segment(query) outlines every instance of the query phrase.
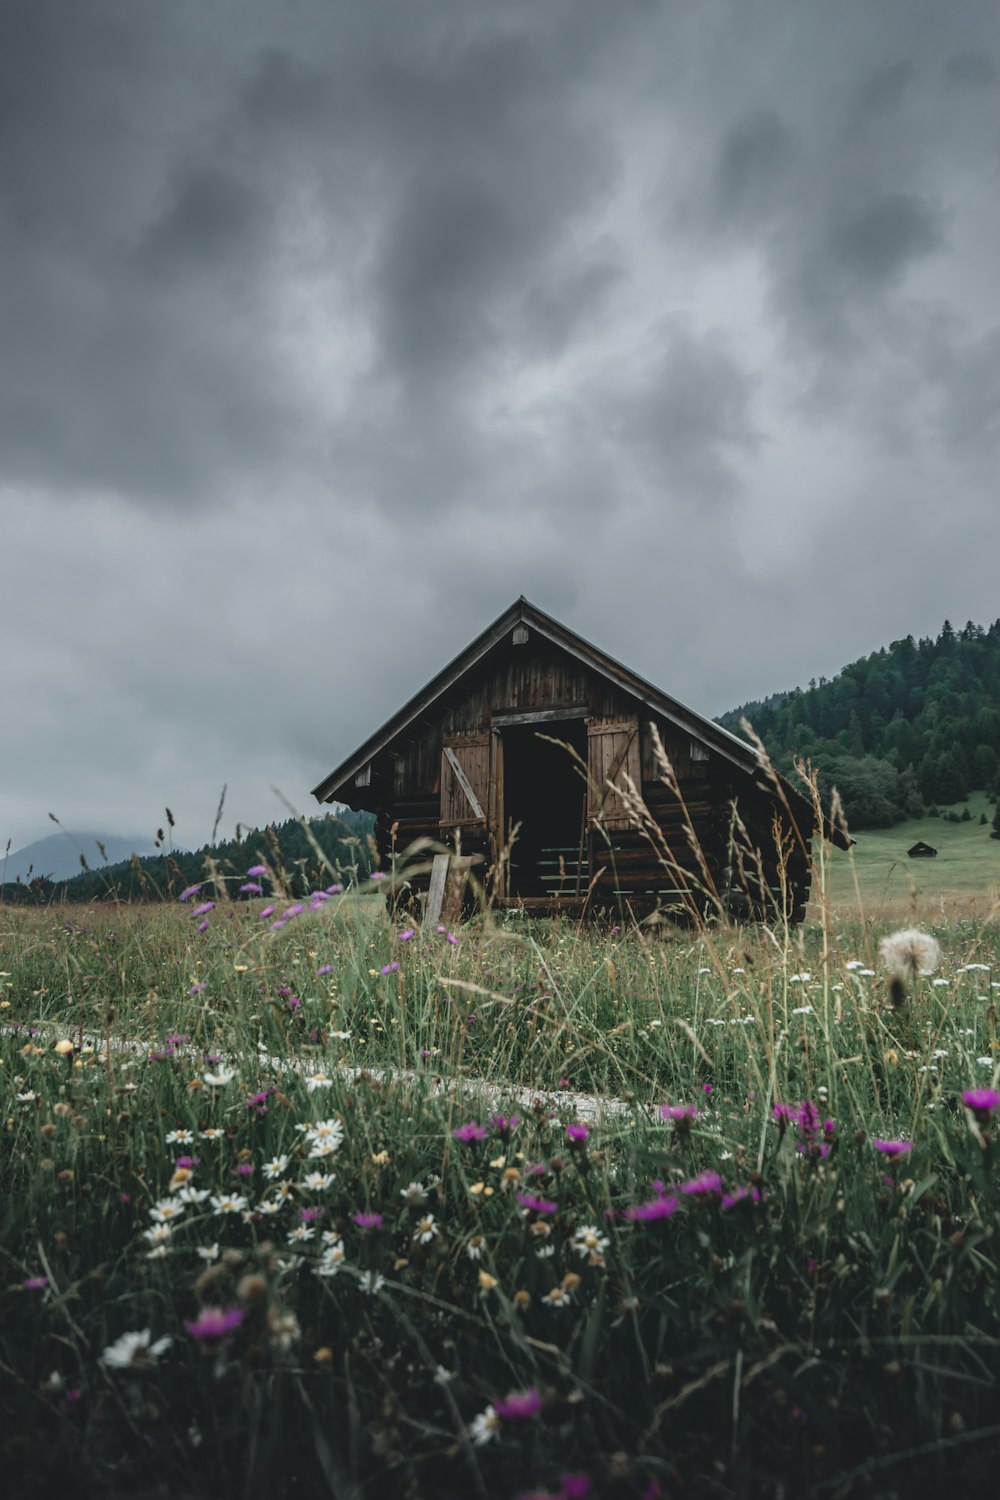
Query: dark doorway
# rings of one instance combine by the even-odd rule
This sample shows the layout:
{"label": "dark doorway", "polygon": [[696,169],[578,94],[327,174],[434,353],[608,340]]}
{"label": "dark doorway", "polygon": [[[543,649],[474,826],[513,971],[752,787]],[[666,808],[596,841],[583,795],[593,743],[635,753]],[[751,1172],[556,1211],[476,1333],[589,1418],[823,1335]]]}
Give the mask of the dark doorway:
{"label": "dark doorway", "polygon": [[[586,891],[586,785],[583,770],[587,762],[587,731],[583,719],[508,728],[503,729],[504,833],[508,841],[513,827],[520,825],[511,853],[509,868],[509,893],[512,897],[575,896]],[[571,746],[580,760],[575,759],[566,746]]]}

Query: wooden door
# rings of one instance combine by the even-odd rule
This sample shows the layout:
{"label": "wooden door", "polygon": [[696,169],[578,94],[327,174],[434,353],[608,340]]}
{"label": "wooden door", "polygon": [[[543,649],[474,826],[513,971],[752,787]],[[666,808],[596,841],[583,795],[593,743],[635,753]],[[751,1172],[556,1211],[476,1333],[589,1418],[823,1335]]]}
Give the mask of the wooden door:
{"label": "wooden door", "polygon": [[630,777],[637,790],[641,789],[640,745],[638,715],[611,719],[595,718],[588,720],[588,821],[597,821],[610,830],[628,828],[630,824],[622,798],[614,788],[622,785],[625,774]]}
{"label": "wooden door", "polygon": [[485,836],[491,803],[491,734],[487,732],[445,736],[442,745],[440,819],[442,832],[459,830]]}

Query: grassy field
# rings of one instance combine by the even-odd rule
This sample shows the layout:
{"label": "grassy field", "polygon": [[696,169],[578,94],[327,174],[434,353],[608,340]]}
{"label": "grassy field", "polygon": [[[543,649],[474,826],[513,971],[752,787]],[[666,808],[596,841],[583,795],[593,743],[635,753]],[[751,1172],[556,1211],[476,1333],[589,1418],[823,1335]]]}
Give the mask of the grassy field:
{"label": "grassy field", "polygon": [[[923,922],[942,947],[934,973],[909,973],[891,1004],[878,920],[835,914],[798,930],[717,927],[656,935],[486,916],[453,932],[393,924],[379,902],[333,898],[233,907],[204,890],[179,907],[0,911],[0,1077],[5,1097],[1,1211],[0,1452],[17,1495],[133,1496],[562,1497],[916,1495],[985,1482],[1000,1440],[1000,1323],[997,1298],[998,1175],[992,1136],[1000,1062],[996,1023],[1000,940],[982,910]],[[577,1094],[616,1098],[623,1107],[582,1118]]]}
{"label": "grassy field", "polygon": [[[1000,841],[990,837],[994,806],[983,793],[972,793],[965,802],[941,811],[961,814],[966,805],[970,812],[970,822],[952,822],[944,817],[914,819],[885,829],[857,832],[855,846],[849,854],[832,848],[829,852],[828,894],[837,909],[847,915],[876,916],[910,910],[924,920],[933,920],[961,905],[984,914],[993,908],[1000,888]],[[910,859],[906,851],[920,840],[939,850],[933,859]],[[979,823],[984,813],[988,824]]]}

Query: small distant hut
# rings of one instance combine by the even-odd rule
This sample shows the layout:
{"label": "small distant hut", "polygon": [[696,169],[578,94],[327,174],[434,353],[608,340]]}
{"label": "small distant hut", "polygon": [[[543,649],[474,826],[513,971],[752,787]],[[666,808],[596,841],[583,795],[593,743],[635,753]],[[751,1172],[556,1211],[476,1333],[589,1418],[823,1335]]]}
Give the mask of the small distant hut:
{"label": "small distant hut", "polygon": [[907,851],[909,858],[929,858],[936,857],[938,850],[934,847],[923,841],[918,841]]}
{"label": "small distant hut", "polygon": [[[399,883],[415,905],[429,889],[435,849],[439,868],[449,851],[476,865],[480,884],[495,905],[541,913],[617,911],[643,916],[662,909],[676,915],[726,907],[737,915],[804,917],[810,884],[810,844],[817,827],[813,804],[765,766],[755,748],[666,694],[521,598],[316,787],[314,797],[375,813],[377,848],[384,870],[403,871]],[[825,823],[823,834],[847,848],[847,836]],[[657,734],[672,770],[666,778],[656,749]],[[415,847],[423,851],[423,861],[405,857]]]}

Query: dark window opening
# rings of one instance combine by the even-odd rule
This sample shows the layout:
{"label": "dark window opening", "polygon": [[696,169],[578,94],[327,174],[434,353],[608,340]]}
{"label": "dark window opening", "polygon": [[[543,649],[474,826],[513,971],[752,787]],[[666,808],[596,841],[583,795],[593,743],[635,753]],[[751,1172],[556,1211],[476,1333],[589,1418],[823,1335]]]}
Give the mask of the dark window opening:
{"label": "dark window opening", "polygon": [[[510,856],[509,887],[510,896],[579,895],[587,889],[586,791],[587,733],[583,719],[547,724],[541,732],[562,743],[553,744],[530,725],[503,729],[504,833],[508,840],[515,825],[520,825]],[[575,759],[565,746],[570,745],[580,760]]]}

